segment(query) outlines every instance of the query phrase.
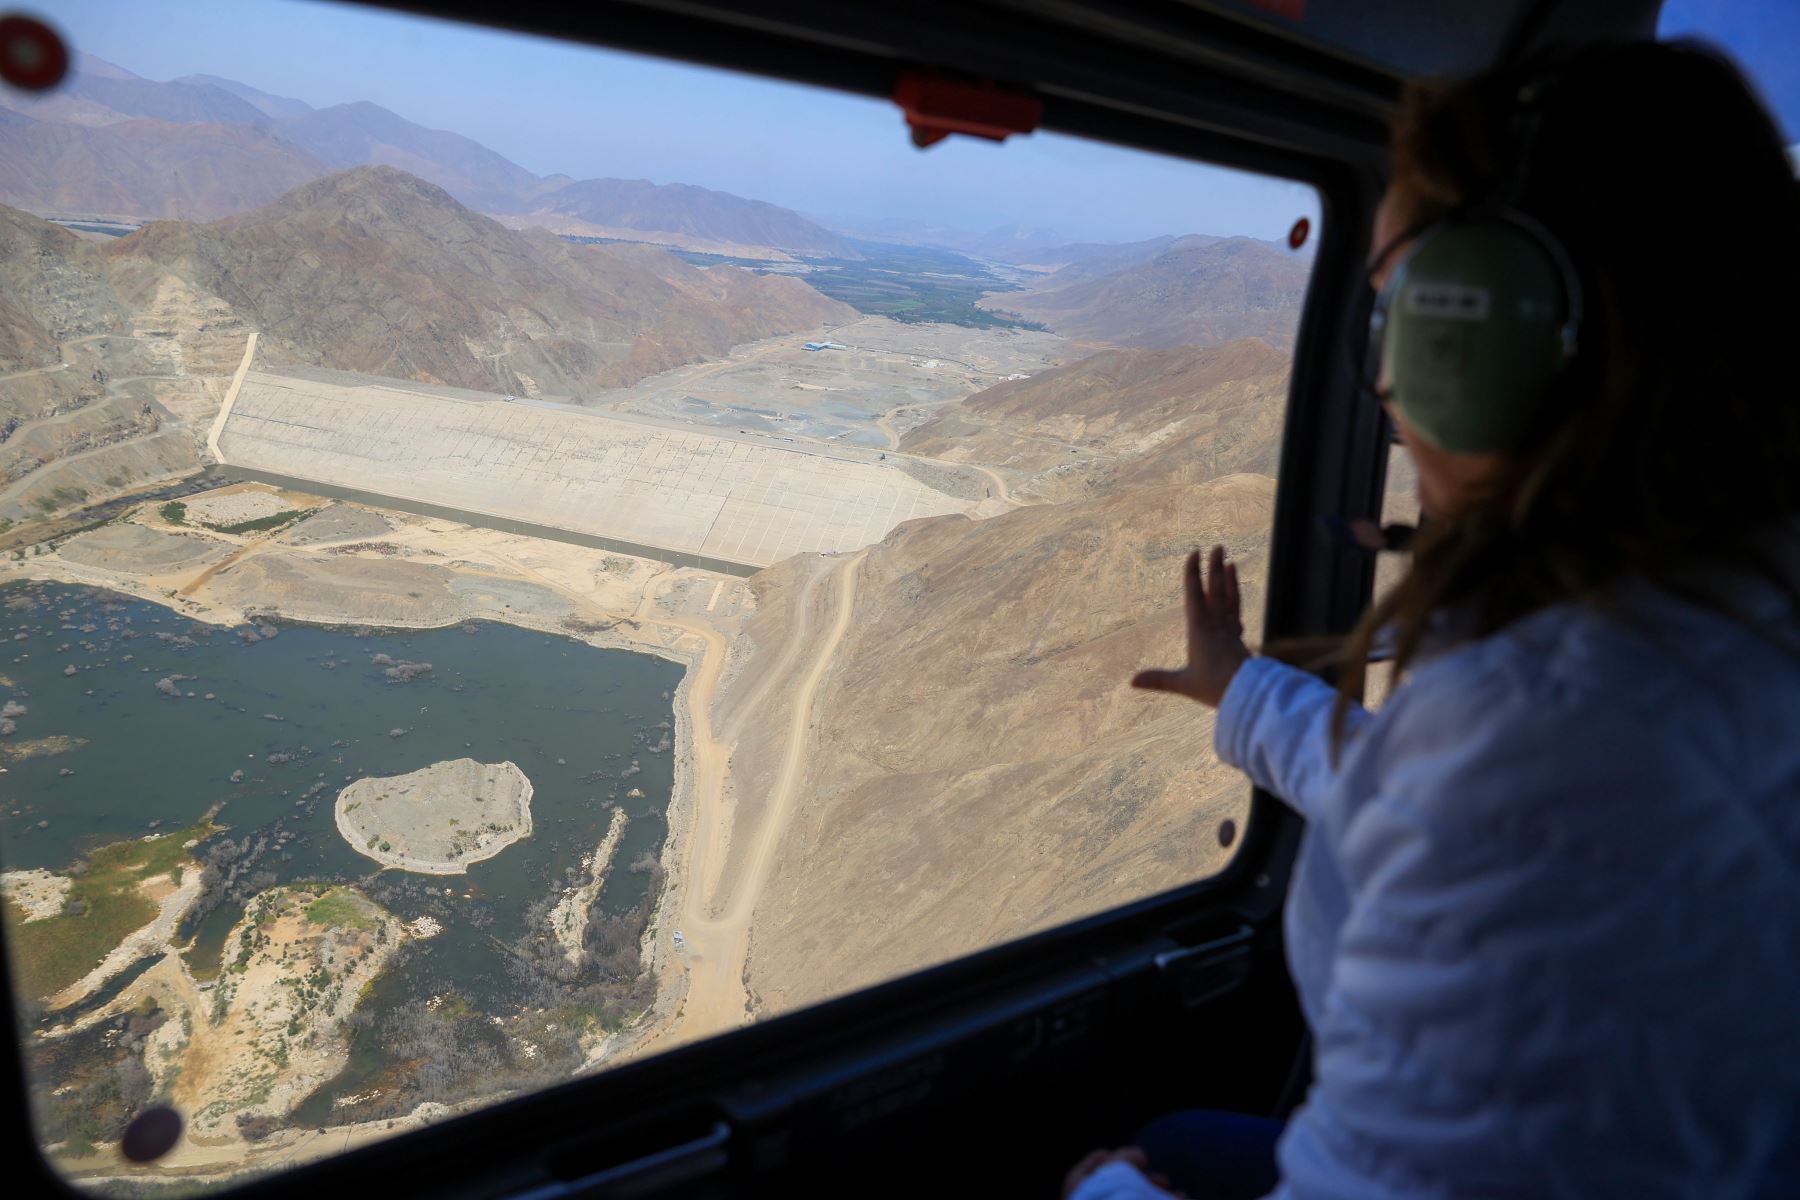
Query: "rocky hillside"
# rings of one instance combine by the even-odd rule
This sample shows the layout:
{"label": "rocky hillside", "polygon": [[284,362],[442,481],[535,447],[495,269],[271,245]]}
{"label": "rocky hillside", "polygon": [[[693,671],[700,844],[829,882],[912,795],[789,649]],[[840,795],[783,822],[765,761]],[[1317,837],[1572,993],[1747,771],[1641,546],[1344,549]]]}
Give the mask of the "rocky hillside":
{"label": "rocky hillside", "polygon": [[[136,310],[116,289],[102,248],[66,230],[12,209],[0,208],[0,533],[20,519],[42,517],[100,495],[198,466],[194,437],[164,427],[170,408],[189,398],[205,403],[202,380],[176,380],[184,364],[199,368],[205,361],[199,350],[208,337],[233,336],[229,323],[210,336],[196,332],[207,322],[163,294],[153,306]],[[234,331],[239,354],[245,337]]]}
{"label": "rocky hillside", "polygon": [[1160,457],[1150,465],[1192,482],[1242,472],[1273,475],[1289,366],[1288,356],[1260,339],[1248,338],[1209,348],[1181,346],[1166,349],[1106,351],[1023,380],[999,383],[941,412],[902,439],[903,450],[953,461],[982,463],[1025,477],[1013,491],[1034,498],[1061,499],[1103,486],[1122,472],[1135,475],[1143,469],[1142,456],[1165,444],[1185,447],[1180,454]]}
{"label": "rocky hillside", "polygon": [[307,364],[518,394],[573,394],[584,389],[619,386],[672,366],[724,353],[733,344],[853,317],[852,311],[794,279],[755,275],[729,268],[703,271],[646,248],[570,245],[542,232],[509,230],[459,204],[441,189],[390,167],[365,167],[306,184],[262,209],[207,225],[159,221],[104,248],[112,279],[131,302],[144,304],[172,277],[199,294],[216,297],[239,319],[262,332],[258,360],[268,365]]}
{"label": "rocky hillside", "polygon": [[122,328],[125,308],[104,277],[104,259],[97,248],[65,229],[0,206],[0,372],[8,373],[60,364],[59,347],[62,341]]}
{"label": "rocky hillside", "polygon": [[[1211,754],[1212,717],[1197,706],[1128,689],[1132,670],[1175,660],[1182,648],[1178,567],[1187,549],[1224,540],[1241,562],[1247,616],[1260,613],[1282,406],[1286,363],[1263,343],[1241,343],[1208,353],[1126,352],[980,395],[968,406],[999,424],[1057,422],[1061,403],[1082,428],[1132,434],[1190,406],[1200,411],[1148,446],[1129,449],[1075,500],[1026,507],[989,520],[933,519],[904,524],[860,562],[854,618],[819,695],[803,799],[755,916],[748,980],[764,1014],[795,1007],[1190,881],[1222,863],[1220,821],[1243,821],[1248,786]],[[727,692],[721,703],[723,727],[739,729],[732,757],[738,803],[751,813],[776,772],[789,715],[754,694]],[[754,577],[760,610],[749,630],[753,653],[779,664],[795,618],[790,601],[816,563],[794,558]]]}
{"label": "rocky hillside", "polygon": [[67,215],[125,217],[162,216],[206,220],[258,206],[328,170],[316,158],[265,129],[249,125],[190,124],[134,119],[99,125],[49,122],[0,108],[0,205]]}
{"label": "rocky hillside", "polygon": [[251,213],[207,224],[163,220],[117,240],[91,241],[21,211],[0,207],[0,535],[17,521],[46,517],[198,466],[202,439],[252,329],[259,330],[259,364],[325,366],[510,393],[564,395],[627,383],[679,364],[721,356],[734,344],[853,318],[854,312],[793,278],[760,276],[732,268],[700,270],[648,246],[576,246],[539,231],[515,232],[463,207],[442,190],[391,168],[374,166],[314,181]]}
{"label": "rocky hillside", "polygon": [[1034,320],[1065,336],[1120,346],[1218,345],[1242,337],[1256,337],[1287,351],[1293,346],[1312,261],[1266,242],[1245,238],[1183,239],[1147,262],[1047,291],[998,294],[983,301],[984,306]]}

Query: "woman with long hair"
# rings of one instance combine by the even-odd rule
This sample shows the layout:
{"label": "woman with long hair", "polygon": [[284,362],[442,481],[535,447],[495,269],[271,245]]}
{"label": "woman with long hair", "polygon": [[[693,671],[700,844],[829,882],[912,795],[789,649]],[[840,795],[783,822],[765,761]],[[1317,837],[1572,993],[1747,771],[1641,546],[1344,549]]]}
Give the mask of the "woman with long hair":
{"label": "woman with long hair", "polygon": [[[1382,396],[1416,464],[1425,515],[1405,577],[1372,606],[1346,643],[1335,687],[1243,645],[1235,570],[1220,548],[1188,560],[1189,663],[1133,680],[1217,708],[1216,749],[1308,821],[1285,912],[1286,951],[1314,1044],[1314,1084],[1272,1149],[1259,1188],[1284,1197],[1800,1196],[1800,356],[1800,195],[1774,124],[1734,66],[1700,46],[1637,43],[1580,51],[1547,72],[1520,69],[1412,90],[1394,132],[1392,184],[1379,209],[1371,274],[1390,311],[1488,315],[1477,288],[1410,291],[1451,243],[1506,260],[1508,228],[1549,249],[1567,343],[1546,379],[1517,386],[1455,376],[1460,334],[1407,348],[1397,325],[1386,330]],[[1223,1195],[1197,1146],[1218,1134],[1206,1114],[1177,1114],[1153,1125],[1136,1149],[1092,1156],[1069,1179],[1079,1200],[1164,1194],[1145,1174],[1198,1196]],[[1360,706],[1364,662],[1377,644],[1391,653],[1402,682],[1377,713]],[[1444,232],[1486,222],[1489,242]]]}

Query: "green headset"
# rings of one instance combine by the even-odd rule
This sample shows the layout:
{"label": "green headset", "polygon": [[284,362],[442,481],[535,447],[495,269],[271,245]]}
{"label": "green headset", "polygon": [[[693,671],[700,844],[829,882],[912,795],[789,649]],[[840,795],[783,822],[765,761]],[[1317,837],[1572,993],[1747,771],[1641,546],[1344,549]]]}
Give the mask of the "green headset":
{"label": "green headset", "polygon": [[1374,301],[1362,369],[1364,381],[1420,435],[1442,449],[1460,454],[1518,449],[1540,423],[1555,380],[1577,356],[1582,318],[1582,292],[1578,274],[1562,243],[1541,224],[1512,206],[1511,199],[1522,189],[1524,160],[1535,137],[1535,111],[1516,145],[1514,177],[1494,201],[1472,206],[1411,233],[1409,246]]}

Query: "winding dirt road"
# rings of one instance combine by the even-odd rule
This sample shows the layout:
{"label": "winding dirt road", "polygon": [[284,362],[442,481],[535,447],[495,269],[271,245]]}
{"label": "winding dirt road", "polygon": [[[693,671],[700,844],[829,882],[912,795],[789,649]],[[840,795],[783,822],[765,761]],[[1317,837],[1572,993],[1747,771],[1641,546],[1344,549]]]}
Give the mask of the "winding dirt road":
{"label": "winding dirt road", "polygon": [[[853,617],[857,570],[866,554],[865,550],[843,560],[809,585],[797,603],[809,607],[816,587],[835,577],[837,583],[833,621],[816,643],[812,663],[795,690],[785,752],[761,819],[754,831],[736,830],[725,806],[722,787],[729,745],[712,740],[705,716],[715,692],[722,653],[706,655],[689,696],[694,728],[695,805],[685,864],[676,868],[685,883],[661,938],[681,930],[685,945],[675,953],[675,964],[687,968],[684,997],[675,1016],[633,1048],[638,1055],[655,1044],[659,1049],[740,1027],[752,1021],[743,977],[749,950],[751,920],[798,800],[817,694]],[[742,873],[728,895],[718,884],[732,835],[749,838]]]}

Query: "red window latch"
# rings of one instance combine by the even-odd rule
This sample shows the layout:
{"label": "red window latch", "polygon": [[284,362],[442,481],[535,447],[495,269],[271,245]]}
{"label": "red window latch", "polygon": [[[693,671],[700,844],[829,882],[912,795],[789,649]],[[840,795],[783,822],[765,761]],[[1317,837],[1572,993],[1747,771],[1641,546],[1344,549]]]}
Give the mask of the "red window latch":
{"label": "red window latch", "polygon": [[1042,116],[1042,100],[1030,95],[1003,89],[991,82],[967,82],[921,72],[903,72],[896,82],[892,98],[902,110],[916,146],[927,147],[955,132],[1002,142],[1009,134],[1028,134],[1036,128]]}

